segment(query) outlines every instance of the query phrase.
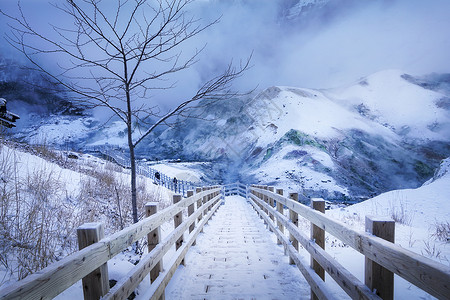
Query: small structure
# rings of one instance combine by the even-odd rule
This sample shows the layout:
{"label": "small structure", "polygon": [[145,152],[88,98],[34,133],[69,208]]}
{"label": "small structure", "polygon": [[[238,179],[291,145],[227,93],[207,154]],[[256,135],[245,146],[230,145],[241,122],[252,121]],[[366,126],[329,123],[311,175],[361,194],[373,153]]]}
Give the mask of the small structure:
{"label": "small structure", "polygon": [[15,123],[17,119],[19,119],[21,118],[17,115],[6,110],[6,100],[2,98],[0,98],[0,125],[3,126],[10,128],[15,127]]}

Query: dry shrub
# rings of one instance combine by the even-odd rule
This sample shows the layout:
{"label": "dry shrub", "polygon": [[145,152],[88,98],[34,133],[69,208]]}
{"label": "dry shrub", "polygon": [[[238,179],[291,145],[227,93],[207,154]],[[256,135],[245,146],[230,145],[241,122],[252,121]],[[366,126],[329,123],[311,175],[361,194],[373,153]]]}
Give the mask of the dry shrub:
{"label": "dry shrub", "polygon": [[76,250],[75,238],[73,234],[77,225],[73,216],[75,207],[68,201],[64,201],[65,187],[57,174],[44,165],[31,171],[20,179],[17,170],[17,162],[14,150],[7,150],[7,153],[3,152],[0,158],[0,170],[2,174],[1,186],[0,231],[2,235],[1,244],[0,262],[10,276],[20,279],[45,267],[54,261]]}
{"label": "dry shrub", "polygon": [[413,216],[408,212],[407,203],[406,199],[405,199],[404,195],[398,191],[392,195],[393,199],[389,202],[390,206],[390,215],[393,220],[397,223],[398,223],[410,226],[411,225]]}
{"label": "dry shrub", "polygon": [[441,222],[436,222],[433,229],[434,229],[432,235],[436,240],[444,242],[450,242],[450,222],[448,221],[445,221]]}
{"label": "dry shrub", "polygon": [[[105,234],[108,235],[132,224],[131,197],[129,175],[116,172],[123,170],[111,163],[100,165],[92,163],[92,166],[78,166],[86,173],[80,176],[80,193],[74,197],[68,196],[65,186],[67,179],[61,178],[59,173],[44,164],[25,174],[17,171],[20,164],[16,151],[9,147],[1,146],[0,152],[0,268],[8,273],[4,278],[0,278],[0,284],[6,280],[21,279],[41,269],[67,255],[78,250],[76,234],[76,228],[87,222],[102,222],[105,226]],[[138,210],[141,218],[144,217],[144,205],[148,202],[162,202],[160,210],[170,204],[165,189],[149,189],[147,185],[148,180],[142,177],[138,177]]]}
{"label": "dry shrub", "polygon": [[130,193],[123,181],[115,177],[113,171],[102,168],[97,168],[91,175],[83,177],[81,181],[81,188],[78,200],[79,208],[83,213],[79,221],[80,224],[90,222],[101,222],[105,224],[106,234],[119,230],[128,223],[126,220],[127,211],[122,210],[127,202],[127,197]]}
{"label": "dry shrub", "polygon": [[[131,190],[128,176],[121,176],[121,174],[116,172],[117,168],[113,164],[109,163],[101,168],[94,168],[90,175],[82,177],[79,199],[80,208],[84,213],[81,222],[103,222],[105,225],[105,231],[108,235],[132,224]],[[143,219],[145,212],[144,205],[148,202],[159,202],[160,196],[156,192],[149,193],[146,184],[146,180],[138,176],[137,185],[137,204],[139,217]]]}

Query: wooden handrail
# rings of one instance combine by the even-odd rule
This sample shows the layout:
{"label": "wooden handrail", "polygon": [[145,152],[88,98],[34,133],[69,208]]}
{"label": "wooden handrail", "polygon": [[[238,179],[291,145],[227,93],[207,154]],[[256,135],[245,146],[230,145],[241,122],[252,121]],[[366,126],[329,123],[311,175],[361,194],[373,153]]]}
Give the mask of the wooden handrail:
{"label": "wooden handrail", "polygon": [[[366,286],[300,230],[283,212],[283,206],[287,207],[292,214],[297,214],[307,219],[316,226],[326,231],[380,265],[434,296],[440,298],[447,298],[450,293],[450,267],[439,263],[365,232],[352,229],[345,224],[316,211],[298,202],[280,195],[281,189],[276,194],[273,187],[253,186],[249,188],[238,182],[227,186],[230,191],[239,194],[246,194],[251,204],[285,248],[291,259],[305,276],[315,295],[320,299],[333,299],[333,294],[319,276],[309,266],[304,263],[297,249],[293,246],[284,232],[283,227],[288,231],[291,238],[299,242],[330,275],[352,299],[381,299]],[[225,192],[225,187],[214,186],[198,189],[196,194],[189,193],[190,197],[181,200],[177,203],[81,250],[33,274],[18,282],[0,289],[0,299],[14,299],[18,298],[37,299],[46,299],[54,297],[105,263],[121,251],[189,207],[189,216],[149,253],[141,258],[139,263],[105,295],[104,299],[119,299],[126,298],[136,288],[139,283],[165,255],[175,242],[187,232],[187,241],[183,241],[168,267],[157,277],[146,294],[149,298],[156,299],[160,297],[173,274],[205,224],[220,205],[221,193]],[[273,206],[275,200],[277,204],[277,209]],[[198,209],[193,210],[195,203]],[[197,222],[198,227],[192,227]]]}
{"label": "wooden handrail", "polygon": [[204,191],[184,199],[152,216],[144,219],[126,228],[60,260],[35,273],[28,276],[22,280],[8,286],[4,288],[0,289],[0,299],[20,299],[26,296],[27,299],[44,299],[53,298],[119,253],[124,249],[140,239],[145,237],[150,232],[164,223],[168,221],[191,204],[208,195],[221,192],[219,186],[214,188]]}
{"label": "wooden handrail", "polygon": [[189,249],[192,245],[201,230],[208,221],[219,207],[222,202],[215,200],[216,202],[202,220],[201,222],[194,232],[189,235],[187,242],[182,245],[178,251],[180,254],[172,258],[168,264],[169,268],[165,269],[151,286],[149,290],[144,293],[143,298],[146,299],[159,299],[174,273]]}
{"label": "wooden handrail", "polygon": [[[116,284],[102,299],[124,299],[128,297],[140,283],[140,279],[144,278],[163,257],[170,249],[177,240],[187,231],[190,226],[207,207],[208,206],[203,206],[198,209],[187,219],[179,226],[174,230],[159,244],[149,253],[141,258],[138,264],[132,269],[120,280]],[[214,203],[218,201],[221,195],[217,195],[207,203]],[[202,222],[205,222],[209,219],[207,218]]]}
{"label": "wooden handrail", "polygon": [[403,248],[397,245],[367,233],[349,228],[345,223],[335,220],[304,205],[282,196],[264,189],[251,186],[250,190],[260,194],[265,195],[279,202],[300,215],[331,234],[364,255],[382,266],[432,295],[439,298],[447,298],[450,293],[450,267],[439,263],[423,256]]}
{"label": "wooden handrail", "polygon": [[285,227],[294,237],[326,270],[328,270],[330,275],[348,295],[354,299],[379,299],[381,298],[372,293],[368,287],[360,281],[341,265],[328,253],[308,237],[285,216],[278,212],[263,201],[254,195],[250,194],[251,199],[252,199],[261,205],[266,209],[271,211],[277,220],[282,223]]}
{"label": "wooden handrail", "polygon": [[[289,252],[289,256],[293,258],[294,262],[301,272],[307,281],[313,291],[315,292],[319,299],[336,299],[330,289],[325,283],[309,266],[305,266],[299,253],[292,245],[288,239],[278,228],[272,221],[268,214],[255,203],[251,201],[253,207],[264,220],[282,243],[287,251]],[[258,199],[260,204],[265,202],[253,195],[249,196],[255,199]],[[264,203],[264,205],[267,208],[271,207],[268,204]]]}

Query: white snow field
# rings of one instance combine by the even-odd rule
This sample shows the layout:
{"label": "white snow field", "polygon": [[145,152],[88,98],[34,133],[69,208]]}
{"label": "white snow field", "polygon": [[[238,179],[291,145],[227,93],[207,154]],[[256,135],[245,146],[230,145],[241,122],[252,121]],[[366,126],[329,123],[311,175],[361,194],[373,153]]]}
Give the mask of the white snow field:
{"label": "white snow field", "polygon": [[288,256],[285,256],[283,247],[276,244],[275,234],[270,234],[263,222],[244,198],[237,196],[225,197],[225,202],[204,228],[204,233],[198,237],[196,246],[192,247],[185,258],[185,266],[180,266],[166,289],[166,299],[296,299],[309,297],[309,286],[295,265],[289,265]]}

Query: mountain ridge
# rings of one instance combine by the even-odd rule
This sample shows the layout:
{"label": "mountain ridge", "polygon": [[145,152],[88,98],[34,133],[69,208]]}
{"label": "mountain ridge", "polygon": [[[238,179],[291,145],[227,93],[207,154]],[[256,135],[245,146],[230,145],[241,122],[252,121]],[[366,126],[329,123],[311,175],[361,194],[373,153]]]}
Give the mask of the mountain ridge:
{"label": "mountain ridge", "polygon": [[[366,77],[346,86],[332,89],[314,89],[276,86],[267,88],[256,95],[220,101],[209,107],[203,119],[187,119],[178,126],[171,127],[149,137],[136,149],[139,157],[149,160],[202,161],[215,163],[205,165],[203,173],[210,174],[210,179],[225,183],[239,180],[245,183],[257,183],[280,186],[289,189],[301,189],[306,196],[339,200],[364,199],[393,189],[418,187],[431,177],[442,159],[450,157],[450,96],[445,75],[422,77],[411,76],[397,70],[385,70]],[[55,114],[42,119],[30,129],[13,133],[18,138],[31,143],[39,143],[43,141],[58,147],[76,146],[80,150],[106,145],[110,147],[126,149],[126,136],[123,131],[124,127],[119,121],[103,126],[92,116],[83,116]]]}

